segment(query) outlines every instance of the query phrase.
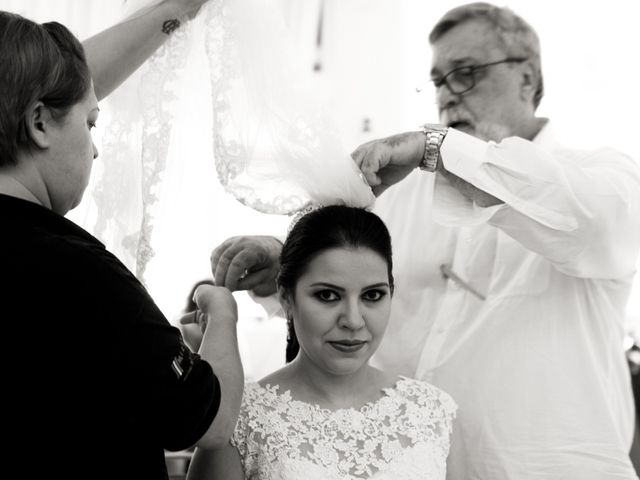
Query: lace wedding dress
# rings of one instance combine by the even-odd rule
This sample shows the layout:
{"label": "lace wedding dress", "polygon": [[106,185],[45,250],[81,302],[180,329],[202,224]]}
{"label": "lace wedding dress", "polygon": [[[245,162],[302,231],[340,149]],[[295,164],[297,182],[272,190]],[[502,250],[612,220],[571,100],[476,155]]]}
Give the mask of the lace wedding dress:
{"label": "lace wedding dress", "polygon": [[351,480],[362,479],[385,480],[443,480],[445,476],[450,434],[456,406],[448,394],[425,382],[401,377],[394,387],[385,389],[383,397],[358,409],[343,409],[332,411],[291,398],[289,391],[279,392],[278,386],[263,387],[256,383],[246,383],[240,415],[232,441],[240,455],[246,479],[265,480]]}

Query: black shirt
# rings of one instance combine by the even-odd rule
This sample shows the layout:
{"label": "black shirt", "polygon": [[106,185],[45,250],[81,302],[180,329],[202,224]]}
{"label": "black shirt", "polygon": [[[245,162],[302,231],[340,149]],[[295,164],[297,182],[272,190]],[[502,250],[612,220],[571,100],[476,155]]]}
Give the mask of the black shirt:
{"label": "black shirt", "polygon": [[4,364],[2,431],[4,447],[3,464],[9,462],[23,478],[167,478],[163,449],[178,450],[191,446],[206,432],[217,412],[220,400],[219,383],[210,366],[184,345],[179,330],[169,324],[138,280],[95,238],[69,220],[39,205],[0,194],[0,308]]}

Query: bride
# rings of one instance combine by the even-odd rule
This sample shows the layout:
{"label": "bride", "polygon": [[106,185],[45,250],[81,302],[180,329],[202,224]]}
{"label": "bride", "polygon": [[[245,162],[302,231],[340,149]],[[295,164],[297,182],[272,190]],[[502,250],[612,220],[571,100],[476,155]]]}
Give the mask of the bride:
{"label": "bride", "polygon": [[289,324],[288,357],[296,357],[287,365],[257,382],[246,382],[239,419],[230,444],[216,451],[197,449],[188,473],[188,480],[238,479],[291,480],[350,479],[444,479],[450,434],[456,405],[448,394],[425,382],[391,375],[369,365],[369,359],[380,343],[388,322],[393,288],[391,242],[386,226],[376,215],[361,208],[334,205],[314,210],[301,217],[292,228],[283,246],[278,281],[278,294]]}
{"label": "bride", "polygon": [[[202,37],[211,63],[212,135],[216,169],[221,184],[242,203],[264,213],[291,214],[310,204],[332,206],[316,209],[296,222],[283,246],[278,283],[280,302],[290,324],[290,364],[257,382],[246,382],[240,416],[231,443],[217,451],[196,450],[188,476],[189,480],[238,479],[292,480],[297,479],[444,479],[452,422],[457,406],[447,394],[425,382],[390,375],[369,365],[369,359],[380,343],[388,321],[393,290],[391,240],[382,220],[366,210],[375,198],[341,142],[339,133],[323,113],[321,103],[295,62],[283,26],[267,0],[224,0],[207,4],[201,15]],[[186,40],[176,36],[167,53],[188,51]],[[172,54],[168,59],[178,72],[182,55]]]}

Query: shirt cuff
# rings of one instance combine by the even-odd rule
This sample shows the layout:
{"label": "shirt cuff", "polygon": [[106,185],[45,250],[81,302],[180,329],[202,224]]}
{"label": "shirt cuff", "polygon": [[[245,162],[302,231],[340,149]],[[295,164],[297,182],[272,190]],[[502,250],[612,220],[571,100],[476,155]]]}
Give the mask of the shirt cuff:
{"label": "shirt cuff", "polygon": [[486,142],[465,133],[450,128],[441,146],[441,158],[446,170],[469,182],[475,177],[477,171],[481,166],[486,155],[487,149],[495,142]]}
{"label": "shirt cuff", "polygon": [[[440,224],[448,226],[471,226],[487,222],[498,210],[506,206],[501,204],[485,208],[477,206],[473,201],[453,187],[443,175],[436,173],[434,188],[433,209],[434,220]],[[468,182],[475,177],[477,171],[481,166],[489,144],[469,135],[450,128],[441,147],[441,157],[446,170]]]}
{"label": "shirt cuff", "polygon": [[505,203],[484,208],[478,206],[467,197],[454,188],[443,175],[436,173],[434,188],[433,207],[433,217],[435,222],[445,226],[471,226],[481,224],[489,221],[494,214],[499,210],[506,207]]}

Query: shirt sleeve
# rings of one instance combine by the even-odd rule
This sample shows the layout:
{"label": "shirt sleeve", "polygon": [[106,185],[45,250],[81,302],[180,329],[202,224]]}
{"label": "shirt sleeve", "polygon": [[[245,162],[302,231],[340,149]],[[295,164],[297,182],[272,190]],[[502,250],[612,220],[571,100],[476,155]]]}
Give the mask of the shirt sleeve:
{"label": "shirt sleeve", "polygon": [[146,306],[137,322],[130,362],[137,379],[133,385],[138,399],[137,414],[141,425],[161,439],[163,447],[168,450],[180,450],[188,448],[197,442],[210,427],[218,411],[221,397],[220,384],[210,365],[185,345],[178,329],[170,325],[164,318],[155,305],[151,303]]}
{"label": "shirt sleeve", "polygon": [[640,176],[638,167],[631,159],[613,149],[602,149],[586,152],[557,148],[549,149],[518,137],[510,137],[499,143],[486,142],[452,129],[447,135],[442,147],[442,160],[447,170],[480,189],[502,200],[504,204],[486,208],[479,207],[451,186],[441,175],[437,175],[434,200],[434,216],[439,223],[462,226],[485,222],[500,229],[527,248],[545,257],[560,271],[569,275],[588,278],[618,278],[632,274],[640,243]]}

